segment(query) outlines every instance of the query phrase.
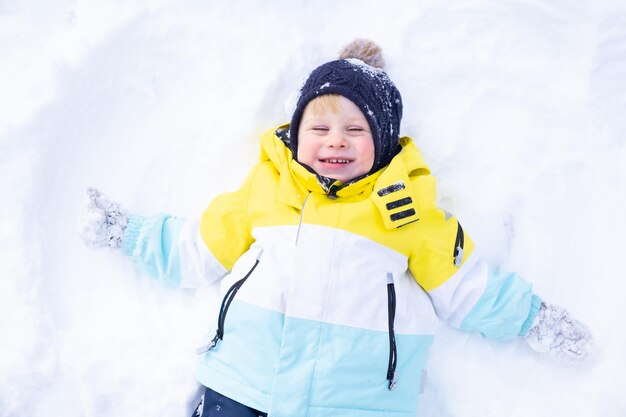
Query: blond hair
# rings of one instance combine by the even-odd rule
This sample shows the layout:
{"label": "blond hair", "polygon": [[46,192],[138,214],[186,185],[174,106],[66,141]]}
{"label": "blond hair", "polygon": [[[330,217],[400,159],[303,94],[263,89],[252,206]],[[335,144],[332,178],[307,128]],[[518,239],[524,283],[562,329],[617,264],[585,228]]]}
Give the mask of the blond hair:
{"label": "blond hair", "polygon": [[316,97],[309,102],[306,107],[309,108],[314,115],[319,116],[329,111],[335,114],[340,112],[341,108],[339,99],[341,96],[337,94],[324,94]]}

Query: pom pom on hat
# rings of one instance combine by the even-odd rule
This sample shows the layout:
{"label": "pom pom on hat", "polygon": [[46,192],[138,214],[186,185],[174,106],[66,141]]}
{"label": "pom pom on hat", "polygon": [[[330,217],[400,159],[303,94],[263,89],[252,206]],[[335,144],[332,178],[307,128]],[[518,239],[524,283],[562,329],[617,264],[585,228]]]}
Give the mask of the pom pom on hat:
{"label": "pom pom on hat", "polygon": [[375,154],[372,173],[387,165],[400,150],[399,137],[400,123],[402,116],[402,100],[399,92],[382,68],[384,64],[381,48],[372,41],[361,39],[357,39],[345,47],[340,54],[340,59],[323,64],[312,71],[299,89],[296,106],[292,116],[289,133],[289,146],[295,159],[297,160],[298,130],[305,107],[312,99],[325,94],[336,94],[346,97],[358,106],[368,121],[374,142]]}
{"label": "pom pom on hat", "polygon": [[385,63],[381,48],[371,40],[363,39],[356,39],[344,47],[339,56],[340,59],[358,59],[375,68],[384,69]]}

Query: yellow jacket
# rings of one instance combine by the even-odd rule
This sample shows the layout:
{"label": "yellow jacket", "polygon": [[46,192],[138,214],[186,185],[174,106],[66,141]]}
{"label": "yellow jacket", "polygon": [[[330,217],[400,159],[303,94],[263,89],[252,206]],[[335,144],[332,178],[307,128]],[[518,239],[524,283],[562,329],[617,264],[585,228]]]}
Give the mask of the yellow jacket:
{"label": "yellow jacket", "polygon": [[284,125],[263,134],[261,159],[239,190],[219,196],[208,206],[199,222],[162,216],[158,219],[131,218],[125,252],[132,256],[141,267],[166,281],[185,286],[203,276],[209,282],[225,275],[224,283],[225,295],[215,337],[198,358],[198,381],[227,397],[274,416],[391,416],[415,416],[423,368],[439,318],[462,330],[479,331],[490,337],[504,339],[526,334],[541,302],[531,291],[531,286],[514,274],[495,274],[476,253],[473,243],[453,216],[436,207],[436,183],[411,139],[401,138],[402,150],[385,169],[348,185],[336,183],[326,192],[315,175],[293,159],[280,134],[288,127]]}

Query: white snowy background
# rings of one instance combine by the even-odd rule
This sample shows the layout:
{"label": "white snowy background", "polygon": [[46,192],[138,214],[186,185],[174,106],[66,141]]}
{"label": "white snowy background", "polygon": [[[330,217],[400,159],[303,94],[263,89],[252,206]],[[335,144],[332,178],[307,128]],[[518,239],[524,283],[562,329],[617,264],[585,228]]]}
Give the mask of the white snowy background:
{"label": "white snowy background", "polygon": [[237,187],[258,156],[258,135],[288,118],[284,103],[310,69],[335,57],[340,48],[355,37],[369,37],[382,45],[389,73],[404,96],[403,133],[414,137],[439,181],[439,205],[455,213],[491,262],[526,277],[544,299],[564,306],[590,326],[597,340],[592,356],[583,364],[567,365],[531,352],[522,340],[503,344],[441,326],[428,363],[429,378],[421,402],[421,417],[619,417],[626,415],[626,257],[626,2],[617,0],[302,1],[112,0],[0,0],[0,403],[0,416],[189,416],[199,390],[194,379],[194,350],[210,332],[217,301],[215,288],[195,292],[166,289],[134,271],[129,261],[113,251],[86,249],[76,233],[87,185],[95,185],[133,213],[198,216],[214,195]]}

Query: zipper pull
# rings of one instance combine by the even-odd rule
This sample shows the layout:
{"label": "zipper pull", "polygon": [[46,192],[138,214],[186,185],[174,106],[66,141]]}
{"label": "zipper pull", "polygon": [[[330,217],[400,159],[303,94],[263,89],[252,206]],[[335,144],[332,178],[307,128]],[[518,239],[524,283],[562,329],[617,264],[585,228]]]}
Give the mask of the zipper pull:
{"label": "zipper pull", "polygon": [[216,347],[217,343],[221,338],[219,330],[218,329],[215,336],[210,343],[197,349],[196,352],[199,355],[209,351]]}
{"label": "zipper pull", "polygon": [[460,267],[463,259],[464,251],[463,249],[460,245],[456,247],[456,255],[454,259],[454,264],[456,268]]}
{"label": "zipper pull", "polygon": [[453,263],[456,268],[460,267],[462,263],[463,259],[464,245],[464,233],[462,228],[459,222],[457,221],[458,226],[457,231],[455,242],[455,246],[453,252]]}
{"label": "zipper pull", "polygon": [[394,372],[393,377],[390,381],[389,379],[389,384],[388,388],[390,391],[394,389],[396,389],[395,388],[397,384],[397,372]]}
{"label": "zipper pull", "polygon": [[329,188],[327,195],[328,198],[333,200],[337,199],[337,193],[342,187],[343,189],[343,185],[344,184],[340,183],[338,185],[336,180]]}

